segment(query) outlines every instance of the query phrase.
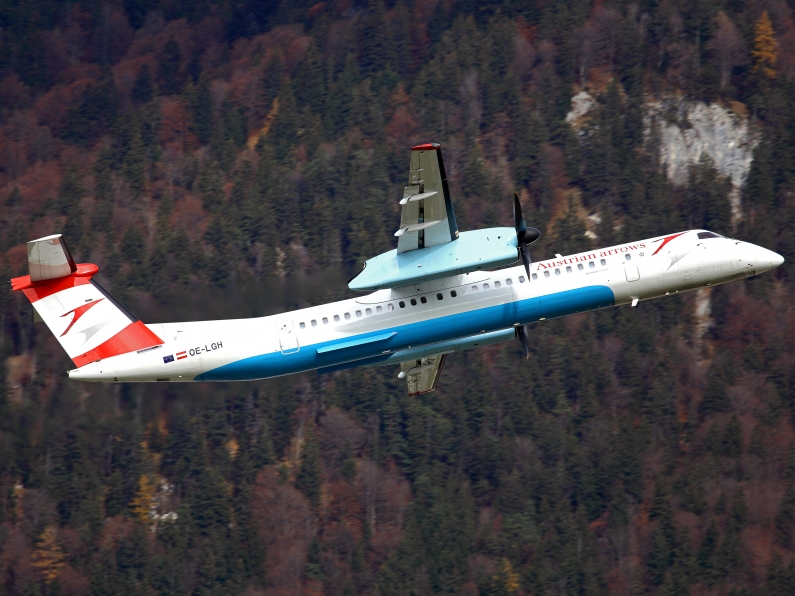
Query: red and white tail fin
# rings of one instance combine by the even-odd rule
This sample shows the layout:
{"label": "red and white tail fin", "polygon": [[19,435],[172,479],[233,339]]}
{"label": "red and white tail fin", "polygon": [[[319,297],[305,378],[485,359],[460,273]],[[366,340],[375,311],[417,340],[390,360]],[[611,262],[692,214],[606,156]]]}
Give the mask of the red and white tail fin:
{"label": "red and white tail fin", "polygon": [[63,238],[60,234],[28,242],[27,247],[30,275],[11,279],[12,289],[23,292],[30,301],[39,316],[53,333],[77,367],[102,359],[163,344],[161,339],[113,298],[93,277],[98,271],[98,266],[91,264],[75,264]]}

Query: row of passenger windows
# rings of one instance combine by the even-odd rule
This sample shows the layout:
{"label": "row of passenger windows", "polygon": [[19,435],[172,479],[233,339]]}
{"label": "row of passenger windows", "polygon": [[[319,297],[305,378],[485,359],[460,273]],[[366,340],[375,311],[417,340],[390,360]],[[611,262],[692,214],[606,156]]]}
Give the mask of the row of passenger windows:
{"label": "row of passenger windows", "polygon": [[[365,308],[364,312],[367,317],[373,315],[373,308]],[[362,318],[363,314],[362,309],[354,311],[356,318]],[[380,313],[384,311],[384,307],[380,305],[375,307],[375,313]],[[345,320],[350,320],[352,317],[351,313],[347,312],[342,315]],[[316,319],[312,319],[309,324],[313,327],[318,326],[318,322]],[[390,311],[394,310],[394,305],[390,303],[386,305],[386,310]],[[321,322],[325,325],[329,323],[329,317],[322,317]],[[339,322],[341,319],[340,315],[336,314],[333,317],[334,322]],[[302,329],[306,328],[306,322],[300,322],[298,326]]]}
{"label": "row of passenger windows", "polygon": [[[591,269],[594,269],[596,265],[594,261],[589,261],[587,266]],[[579,271],[583,271],[585,268],[582,262],[576,265]],[[565,269],[566,273],[574,272],[572,266],[566,266]],[[545,270],[542,275],[547,278],[551,275],[549,270]],[[555,268],[554,271],[555,275],[561,275],[561,268]],[[600,259],[600,266],[606,266],[606,259]],[[625,260],[630,261],[632,258],[631,254],[625,254]],[[538,279],[538,274],[533,272],[532,277],[533,281]]]}
{"label": "row of passenger windows", "polygon": [[[384,308],[388,311],[392,311],[396,308],[393,303],[387,303],[385,307],[377,305],[374,310],[368,307],[363,310],[354,310],[354,316],[358,318],[384,312]],[[502,281],[493,281],[494,289],[502,288]],[[472,293],[478,292],[481,288],[477,285],[472,285],[470,289]],[[352,319],[351,313],[347,312],[342,315],[345,321]],[[482,288],[485,292],[490,289],[490,284],[486,282],[482,284]],[[444,294],[440,292],[436,294],[436,298],[439,302],[444,299]],[[329,324],[329,317],[322,317],[320,320],[323,325]],[[411,306],[416,306],[418,302],[417,298],[411,298],[409,302]],[[426,304],[428,299],[425,295],[419,298],[419,303]],[[505,280],[505,286],[510,286],[514,283],[510,277]],[[450,290],[449,294],[451,298],[456,298],[457,294],[456,290]],[[400,308],[406,308],[406,302],[402,300],[397,303]],[[316,327],[318,323],[317,319],[313,319],[309,322],[312,327]],[[592,269],[595,268],[595,261],[588,261],[588,267]],[[341,319],[340,315],[333,315],[334,322],[339,322]],[[584,270],[584,265],[580,262],[576,267],[580,271]],[[566,273],[571,273],[573,270],[571,266],[565,266]],[[524,276],[518,276],[519,283],[524,283],[526,280]],[[550,277],[550,271],[546,269],[543,273],[544,277]],[[298,326],[302,329],[306,328],[306,322],[300,322]],[[561,269],[557,267],[554,271],[556,275],[561,275]],[[606,267],[606,260],[601,258],[600,265]],[[532,279],[538,280],[538,274],[533,272]],[[625,259],[629,261],[631,258],[631,254],[625,254]]]}
{"label": "row of passenger windows", "polygon": [[[363,310],[355,310],[353,315],[358,318],[384,312],[384,308],[388,311],[392,311],[396,309],[393,303],[388,303],[384,306],[380,305],[375,306],[375,310],[368,307]],[[449,297],[454,298],[458,297],[458,292],[454,289],[449,291]],[[443,300],[445,296],[443,292],[439,292],[436,295],[437,302]],[[418,305],[418,298],[411,298],[408,303],[412,306]],[[347,312],[342,315],[345,321],[352,319],[351,313]],[[419,298],[419,303],[425,304],[429,301],[425,295]],[[399,308],[406,308],[407,305],[405,300],[400,300],[398,303]],[[493,281],[494,288],[501,288],[503,284],[499,281]],[[330,323],[328,317],[322,317],[320,320],[323,325]],[[312,319],[309,324],[313,327],[318,326],[318,319]],[[490,284],[488,282],[481,284],[484,291],[490,289]],[[510,278],[505,280],[505,286],[511,286],[514,281]],[[478,292],[480,288],[476,285],[472,285],[471,292]],[[334,322],[339,322],[341,319],[340,315],[333,315]],[[524,283],[526,280],[524,276],[518,276],[519,283]],[[307,325],[305,322],[300,322],[299,327],[304,330]]]}

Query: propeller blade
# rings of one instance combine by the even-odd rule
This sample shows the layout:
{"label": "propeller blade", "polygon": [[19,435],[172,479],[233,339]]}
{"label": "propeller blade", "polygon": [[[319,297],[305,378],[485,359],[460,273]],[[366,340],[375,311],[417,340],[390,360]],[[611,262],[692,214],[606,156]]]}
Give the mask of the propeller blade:
{"label": "propeller blade", "polygon": [[516,333],[522,344],[524,356],[526,360],[529,358],[528,330],[526,325],[521,325],[516,328]]}
{"label": "propeller blade", "polygon": [[528,281],[530,278],[530,265],[532,264],[532,260],[530,256],[528,244],[524,242],[519,242],[519,252],[526,271]]}
{"label": "propeller blade", "polygon": [[532,262],[528,248],[528,246],[540,238],[540,231],[535,228],[528,228],[523,217],[518,193],[514,191],[514,218],[518,244],[519,254],[526,270],[528,281],[530,280],[530,266]]}
{"label": "propeller blade", "polygon": [[526,225],[523,217],[519,197],[517,192],[514,192],[514,215],[516,232],[520,242],[523,241],[527,231]]}

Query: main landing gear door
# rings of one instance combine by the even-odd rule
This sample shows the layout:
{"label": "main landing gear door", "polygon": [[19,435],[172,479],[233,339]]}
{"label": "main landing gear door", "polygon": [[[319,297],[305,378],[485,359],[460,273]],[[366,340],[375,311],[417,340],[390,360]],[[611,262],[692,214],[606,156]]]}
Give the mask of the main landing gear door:
{"label": "main landing gear door", "polygon": [[278,327],[278,334],[281,352],[284,354],[288,354],[296,352],[299,350],[299,345],[292,321],[290,320],[284,320],[276,324]]}

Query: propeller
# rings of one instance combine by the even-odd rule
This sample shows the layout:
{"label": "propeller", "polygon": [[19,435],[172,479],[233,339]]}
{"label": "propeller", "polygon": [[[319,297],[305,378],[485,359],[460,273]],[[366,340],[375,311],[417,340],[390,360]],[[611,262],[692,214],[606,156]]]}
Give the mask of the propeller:
{"label": "propeller", "polygon": [[528,246],[538,240],[541,234],[537,228],[527,227],[523,217],[518,193],[514,192],[514,216],[516,233],[517,237],[519,254],[526,270],[528,282],[530,281],[530,266],[532,262]]}
{"label": "propeller", "polygon": [[[532,262],[528,246],[538,240],[541,234],[539,230],[533,227],[528,228],[523,217],[518,193],[514,192],[514,214],[515,226],[518,244],[518,251],[526,271],[528,283],[531,281],[530,266]],[[529,359],[529,333],[526,325],[520,325],[516,327],[516,335],[521,341],[525,359]]]}
{"label": "propeller", "polygon": [[516,335],[520,340],[522,345],[524,356],[526,360],[529,358],[529,353],[528,332],[527,325],[520,325],[515,328],[516,330]]}

